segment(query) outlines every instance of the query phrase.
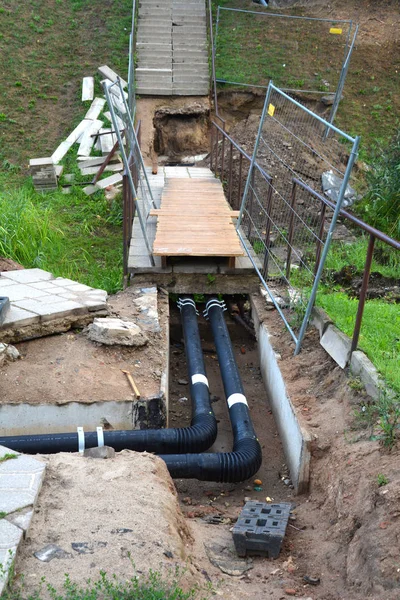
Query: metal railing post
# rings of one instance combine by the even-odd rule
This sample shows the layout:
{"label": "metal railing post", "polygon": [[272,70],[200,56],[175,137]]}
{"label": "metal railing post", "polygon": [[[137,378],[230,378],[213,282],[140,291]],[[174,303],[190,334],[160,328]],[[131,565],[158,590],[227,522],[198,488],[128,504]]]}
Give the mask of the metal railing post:
{"label": "metal railing post", "polygon": [[290,206],[291,210],[290,212],[288,232],[288,246],[286,264],[286,278],[289,282],[291,266],[292,247],[292,243],[294,235],[294,217],[296,198],[296,182],[293,180],[292,187]]}
{"label": "metal railing post", "polygon": [[368,287],[369,280],[373,256],[375,240],[375,235],[370,234],[369,242],[367,251],[363,277],[355,323],[350,353],[353,353],[357,349],[363,315]]}
{"label": "metal railing post", "polygon": [[354,141],[353,147],[349,158],[345,174],[342,182],[334,212],[332,218],[329,230],[320,262],[314,281],[309,299],[297,341],[294,354],[297,355],[300,351],[302,343],[311,313],[314,304],[326,257],[329,250],[335,225],[341,209],[345,193],[353,166],[358,154],[360,139],[357,135]]}
{"label": "metal railing post", "polygon": [[264,279],[268,277],[269,249],[270,245],[271,220],[271,215],[270,217],[272,206],[272,194],[273,190],[272,185],[272,181],[270,178],[268,188],[266,204],[267,221],[266,225],[265,240],[265,245],[266,247],[264,259],[262,275],[263,275]]}
{"label": "metal railing post", "polygon": [[135,203],[141,229],[152,267],[155,266],[154,258],[148,241],[145,222],[143,220],[141,212],[137,202],[137,192],[134,183],[128,159],[125,150],[116,117],[113,104],[110,95],[109,87],[116,85],[115,83],[108,86],[107,82],[103,82],[103,88],[110,111],[114,130],[118,140],[121,154],[126,172],[128,176],[132,193],[135,199]]}
{"label": "metal railing post", "polygon": [[237,222],[236,229],[238,230],[240,226],[243,215],[244,207],[246,201],[251,178],[251,174],[253,170],[261,137],[261,135],[268,107],[271,94],[272,84],[272,80],[268,87],[260,122],[260,124],[255,144],[247,178],[239,215]]}

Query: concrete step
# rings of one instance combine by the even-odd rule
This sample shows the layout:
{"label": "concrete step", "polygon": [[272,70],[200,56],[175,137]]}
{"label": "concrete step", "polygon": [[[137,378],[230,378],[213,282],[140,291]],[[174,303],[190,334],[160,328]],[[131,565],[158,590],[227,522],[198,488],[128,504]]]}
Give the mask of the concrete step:
{"label": "concrete step", "polygon": [[172,71],[173,65],[171,61],[166,61],[162,62],[158,60],[145,59],[147,60],[140,60],[139,63],[139,67],[145,69],[171,69]]}
{"label": "concrete step", "polygon": [[172,86],[170,87],[155,87],[141,86],[137,86],[136,90],[137,94],[142,95],[153,95],[160,96],[158,95],[165,96],[169,96],[173,94]]}
{"label": "concrete step", "polygon": [[174,72],[184,74],[189,73],[196,69],[196,72],[206,71],[208,74],[209,66],[207,62],[199,63],[194,61],[193,63],[172,63]]}

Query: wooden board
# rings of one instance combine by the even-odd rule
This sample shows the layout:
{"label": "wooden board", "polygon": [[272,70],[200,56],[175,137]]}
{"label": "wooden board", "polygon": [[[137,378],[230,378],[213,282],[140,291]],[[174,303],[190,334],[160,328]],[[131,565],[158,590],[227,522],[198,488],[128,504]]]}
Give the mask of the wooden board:
{"label": "wooden board", "polygon": [[93,100],[94,96],[94,79],[92,76],[88,76],[83,78],[82,85],[82,101],[86,101]]}
{"label": "wooden board", "polygon": [[232,211],[225,198],[221,183],[199,179],[167,178],[161,199],[161,209],[151,209],[150,214],[157,217],[157,227],[155,239],[153,245],[153,255],[163,256],[163,264],[167,256],[192,256],[205,257],[220,256],[232,258],[245,255],[232,220],[239,216],[239,211]]}

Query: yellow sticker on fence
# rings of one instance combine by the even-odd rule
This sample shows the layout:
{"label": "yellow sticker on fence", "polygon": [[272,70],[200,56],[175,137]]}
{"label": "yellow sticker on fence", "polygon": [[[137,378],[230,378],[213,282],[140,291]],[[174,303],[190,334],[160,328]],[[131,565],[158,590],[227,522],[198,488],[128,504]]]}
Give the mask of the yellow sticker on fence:
{"label": "yellow sticker on fence", "polygon": [[339,35],[342,34],[343,30],[340,28],[330,28],[330,34],[335,34]]}
{"label": "yellow sticker on fence", "polygon": [[269,103],[268,111],[268,115],[272,117],[274,115],[275,107],[274,105],[270,104]]}

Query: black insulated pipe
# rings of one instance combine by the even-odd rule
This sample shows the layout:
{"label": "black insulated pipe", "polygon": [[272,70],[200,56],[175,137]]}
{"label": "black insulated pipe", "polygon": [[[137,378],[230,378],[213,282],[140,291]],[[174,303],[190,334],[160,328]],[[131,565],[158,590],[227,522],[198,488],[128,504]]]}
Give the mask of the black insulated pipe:
{"label": "black insulated pipe", "polygon": [[228,453],[214,453],[161,456],[166,463],[172,478],[195,478],[200,480],[222,482],[240,482],[252,477],[260,468],[262,460],[262,452],[251,419],[248,406],[228,331],[223,314],[224,304],[216,299],[210,299],[206,305],[205,316],[209,319],[211,326],[218,357],[234,438],[233,451]]}
{"label": "black insulated pipe", "polygon": [[118,451],[125,449],[152,452],[158,454],[166,454],[202,452],[210,448],[216,439],[217,431],[217,424],[211,406],[198,326],[196,306],[193,300],[188,298],[179,301],[178,305],[180,309],[190,385],[190,392],[192,400],[192,418],[190,427],[165,429],[121,430],[102,430],[93,432],[59,433],[0,437],[0,444],[13,450],[25,453],[38,453],[49,454],[61,452],[76,452],[81,449],[96,447],[103,444],[112,447]]}

